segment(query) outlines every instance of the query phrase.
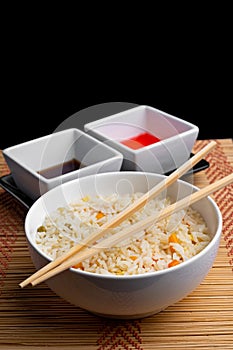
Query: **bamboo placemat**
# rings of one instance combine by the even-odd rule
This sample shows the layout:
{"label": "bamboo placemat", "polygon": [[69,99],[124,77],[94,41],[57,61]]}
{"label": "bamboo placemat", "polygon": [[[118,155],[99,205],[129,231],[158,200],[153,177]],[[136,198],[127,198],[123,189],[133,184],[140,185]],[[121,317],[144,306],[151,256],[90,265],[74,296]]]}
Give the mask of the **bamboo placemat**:
{"label": "bamboo placemat", "polygon": [[[228,186],[213,195],[223,215],[223,229],[220,247],[215,263],[207,276],[198,288],[182,300],[156,315],[139,320],[127,321],[102,319],[69,304],[53,293],[44,283],[33,288],[20,289],[18,284],[34,271],[27,247],[23,226],[26,209],[0,187],[0,348],[5,350],[35,349],[67,349],[100,350],[121,349],[125,350],[134,349],[142,350],[153,349],[213,349],[233,349],[233,274],[232,270],[233,254],[233,186]],[[196,186],[202,187],[232,172],[233,168],[233,144],[231,139],[217,140],[217,147],[205,158],[210,164],[209,168],[198,173],[194,177]],[[9,172],[0,152],[0,172],[1,176]],[[205,145],[210,140],[197,140],[194,149],[194,153]]]}

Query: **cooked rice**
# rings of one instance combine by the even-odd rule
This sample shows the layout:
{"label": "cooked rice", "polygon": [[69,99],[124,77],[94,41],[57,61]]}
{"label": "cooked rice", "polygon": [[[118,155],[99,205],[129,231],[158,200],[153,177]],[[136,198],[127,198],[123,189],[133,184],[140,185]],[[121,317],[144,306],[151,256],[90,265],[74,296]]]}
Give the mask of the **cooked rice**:
{"label": "cooked rice", "polygon": [[[210,234],[204,220],[200,214],[192,208],[188,207],[153,225],[147,229],[139,232],[131,238],[126,239],[116,246],[105,250],[75,266],[83,270],[100,274],[129,275],[141,274],[165,269],[181,263],[192,257],[201,251],[210,242]],[[53,259],[60,256],[100,227],[106,222],[122,211],[125,207],[132,203],[142,195],[142,193],[136,193],[132,195],[125,195],[120,197],[116,194],[106,197],[92,197],[87,196],[65,207],[59,208],[53,213],[47,217],[38,229],[36,233],[36,242],[39,248],[46,254]],[[170,198],[157,198],[150,201],[140,210],[135,213],[116,228],[112,229],[110,234],[117,232],[153,214],[159,213],[160,211],[171,203]]]}

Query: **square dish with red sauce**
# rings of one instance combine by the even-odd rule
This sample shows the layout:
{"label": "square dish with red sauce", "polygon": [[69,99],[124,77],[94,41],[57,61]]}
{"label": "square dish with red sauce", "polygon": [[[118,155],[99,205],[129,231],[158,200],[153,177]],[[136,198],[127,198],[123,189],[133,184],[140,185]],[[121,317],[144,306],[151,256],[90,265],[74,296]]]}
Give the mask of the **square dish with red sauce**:
{"label": "square dish with red sauce", "polygon": [[153,107],[141,105],[116,114],[93,121],[84,125],[84,130],[92,136],[114,148],[123,154],[123,159],[122,170],[146,171],[164,174],[177,168],[185,162],[189,158],[196,140],[199,132],[199,127],[185,120],[169,114]]}

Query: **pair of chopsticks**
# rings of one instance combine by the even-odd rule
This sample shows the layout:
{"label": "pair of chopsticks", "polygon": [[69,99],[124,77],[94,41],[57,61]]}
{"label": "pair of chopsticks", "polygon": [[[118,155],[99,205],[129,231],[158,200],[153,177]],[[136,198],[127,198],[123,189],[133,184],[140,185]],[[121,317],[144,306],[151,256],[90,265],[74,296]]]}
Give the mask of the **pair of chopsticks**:
{"label": "pair of chopsticks", "polygon": [[159,183],[110,221],[104,224],[99,230],[83,240],[81,244],[77,244],[67,252],[61,256],[43,267],[18,285],[22,288],[29,284],[34,286],[46,280],[94,255],[99,252],[111,247],[138,232],[147,228],[156,222],[163,219],[176,212],[207,196],[225,186],[233,182],[233,173],[210,185],[205,188],[201,189],[171,205],[162,210],[159,215],[151,216],[103,240],[96,244],[91,245],[106,234],[108,230],[118,225],[127,218],[141,208],[150,200],[156,196],[183,175],[214,148],[216,145],[216,141],[212,141],[182,165],[175,171],[165,178]]}

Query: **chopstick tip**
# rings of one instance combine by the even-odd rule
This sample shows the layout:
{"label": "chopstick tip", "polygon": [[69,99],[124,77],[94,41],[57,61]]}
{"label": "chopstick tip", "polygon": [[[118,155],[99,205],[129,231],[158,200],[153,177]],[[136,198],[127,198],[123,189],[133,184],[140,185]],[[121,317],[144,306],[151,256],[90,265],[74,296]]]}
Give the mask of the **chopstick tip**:
{"label": "chopstick tip", "polygon": [[27,286],[30,282],[27,280],[25,280],[20,283],[19,284],[20,287],[23,288]]}

